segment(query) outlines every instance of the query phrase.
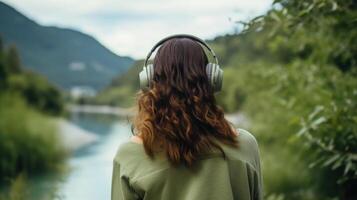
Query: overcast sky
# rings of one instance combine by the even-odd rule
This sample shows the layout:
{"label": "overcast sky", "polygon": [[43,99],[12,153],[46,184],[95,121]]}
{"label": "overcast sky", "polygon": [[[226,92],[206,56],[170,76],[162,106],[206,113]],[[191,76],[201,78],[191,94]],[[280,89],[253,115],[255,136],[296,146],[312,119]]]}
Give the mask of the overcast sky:
{"label": "overcast sky", "polygon": [[75,29],[90,34],[111,50],[120,55],[127,55],[136,58],[143,58],[154,44],[163,37],[171,34],[182,33],[186,33],[193,34],[204,39],[210,39],[215,36],[227,33],[233,33],[237,27],[233,21],[242,20],[247,20],[258,15],[263,14],[270,6],[273,0],[159,0],[50,0],[3,0],[7,3],[34,20],[43,25],[52,25]]}

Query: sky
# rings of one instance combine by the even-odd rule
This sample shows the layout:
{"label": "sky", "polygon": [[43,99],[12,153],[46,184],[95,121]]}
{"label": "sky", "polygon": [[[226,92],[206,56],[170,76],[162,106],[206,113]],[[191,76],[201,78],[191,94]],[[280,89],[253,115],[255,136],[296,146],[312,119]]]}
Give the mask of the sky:
{"label": "sky", "polygon": [[246,21],[267,11],[271,5],[272,0],[124,0],[12,0],[2,0],[6,3],[14,7],[24,14],[42,25],[48,25],[75,29],[91,35],[108,48],[118,55],[130,56],[136,59],[144,58],[153,45],[158,41],[164,37],[173,34],[183,33],[190,34],[206,39],[211,39],[217,36],[236,32],[239,28],[236,21]]}

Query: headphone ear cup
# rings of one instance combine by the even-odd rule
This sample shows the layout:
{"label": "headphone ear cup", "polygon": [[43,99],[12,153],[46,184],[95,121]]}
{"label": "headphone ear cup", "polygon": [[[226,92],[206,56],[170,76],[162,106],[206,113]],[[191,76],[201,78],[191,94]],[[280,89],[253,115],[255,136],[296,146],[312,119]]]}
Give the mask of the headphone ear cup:
{"label": "headphone ear cup", "polygon": [[220,69],[219,65],[212,63],[208,63],[206,67],[206,71],[208,79],[209,79],[209,83],[210,83],[215,92],[219,92],[220,91],[222,87],[223,75],[223,70]]}
{"label": "headphone ear cup", "polygon": [[212,73],[213,65],[212,67],[213,64],[212,63],[208,63],[206,66],[206,72],[208,79],[210,85],[213,86]]}
{"label": "headphone ear cup", "polygon": [[153,78],[154,71],[153,70],[153,64],[149,64],[149,65],[143,67],[142,71],[139,74],[140,88],[143,90],[148,89],[150,87],[150,83]]}
{"label": "headphone ear cup", "polygon": [[217,92],[221,91],[222,87],[223,79],[223,71],[218,64],[217,66],[216,64],[217,68],[217,69],[215,73],[215,92]]}

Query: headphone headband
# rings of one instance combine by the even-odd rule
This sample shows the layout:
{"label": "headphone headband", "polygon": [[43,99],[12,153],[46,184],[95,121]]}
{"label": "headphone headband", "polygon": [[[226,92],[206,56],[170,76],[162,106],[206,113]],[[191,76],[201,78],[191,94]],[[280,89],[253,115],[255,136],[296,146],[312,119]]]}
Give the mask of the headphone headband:
{"label": "headphone headband", "polygon": [[218,60],[214,51],[210,48],[208,44],[201,39],[195,36],[187,34],[175,34],[177,35],[172,35],[164,38],[155,44],[148,54],[145,60],[144,66],[147,66],[147,63],[151,56],[154,51],[161,45],[165,42],[171,39],[176,38],[187,38],[195,41],[201,44],[208,49],[211,54],[216,62],[214,63],[218,65]]}

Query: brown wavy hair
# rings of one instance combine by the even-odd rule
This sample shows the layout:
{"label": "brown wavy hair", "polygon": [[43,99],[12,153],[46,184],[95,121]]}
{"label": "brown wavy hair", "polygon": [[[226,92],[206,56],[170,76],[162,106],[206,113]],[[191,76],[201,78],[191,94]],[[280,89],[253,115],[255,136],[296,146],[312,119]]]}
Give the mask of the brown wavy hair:
{"label": "brown wavy hair", "polygon": [[205,68],[208,62],[208,59],[201,45],[191,39],[183,38],[175,38],[167,41],[160,47],[154,59],[154,77],[150,84],[151,86],[148,90],[139,92],[137,96],[137,113],[133,121],[133,131],[143,140],[143,144],[146,154],[153,158],[156,151],[163,151],[166,155],[169,162],[175,166],[182,164],[189,167],[193,164],[200,154],[204,153],[214,148],[222,152],[223,157],[226,158],[224,151],[214,139],[238,148],[237,133],[231,124],[225,119],[223,111],[216,103],[213,89],[209,83]]}

